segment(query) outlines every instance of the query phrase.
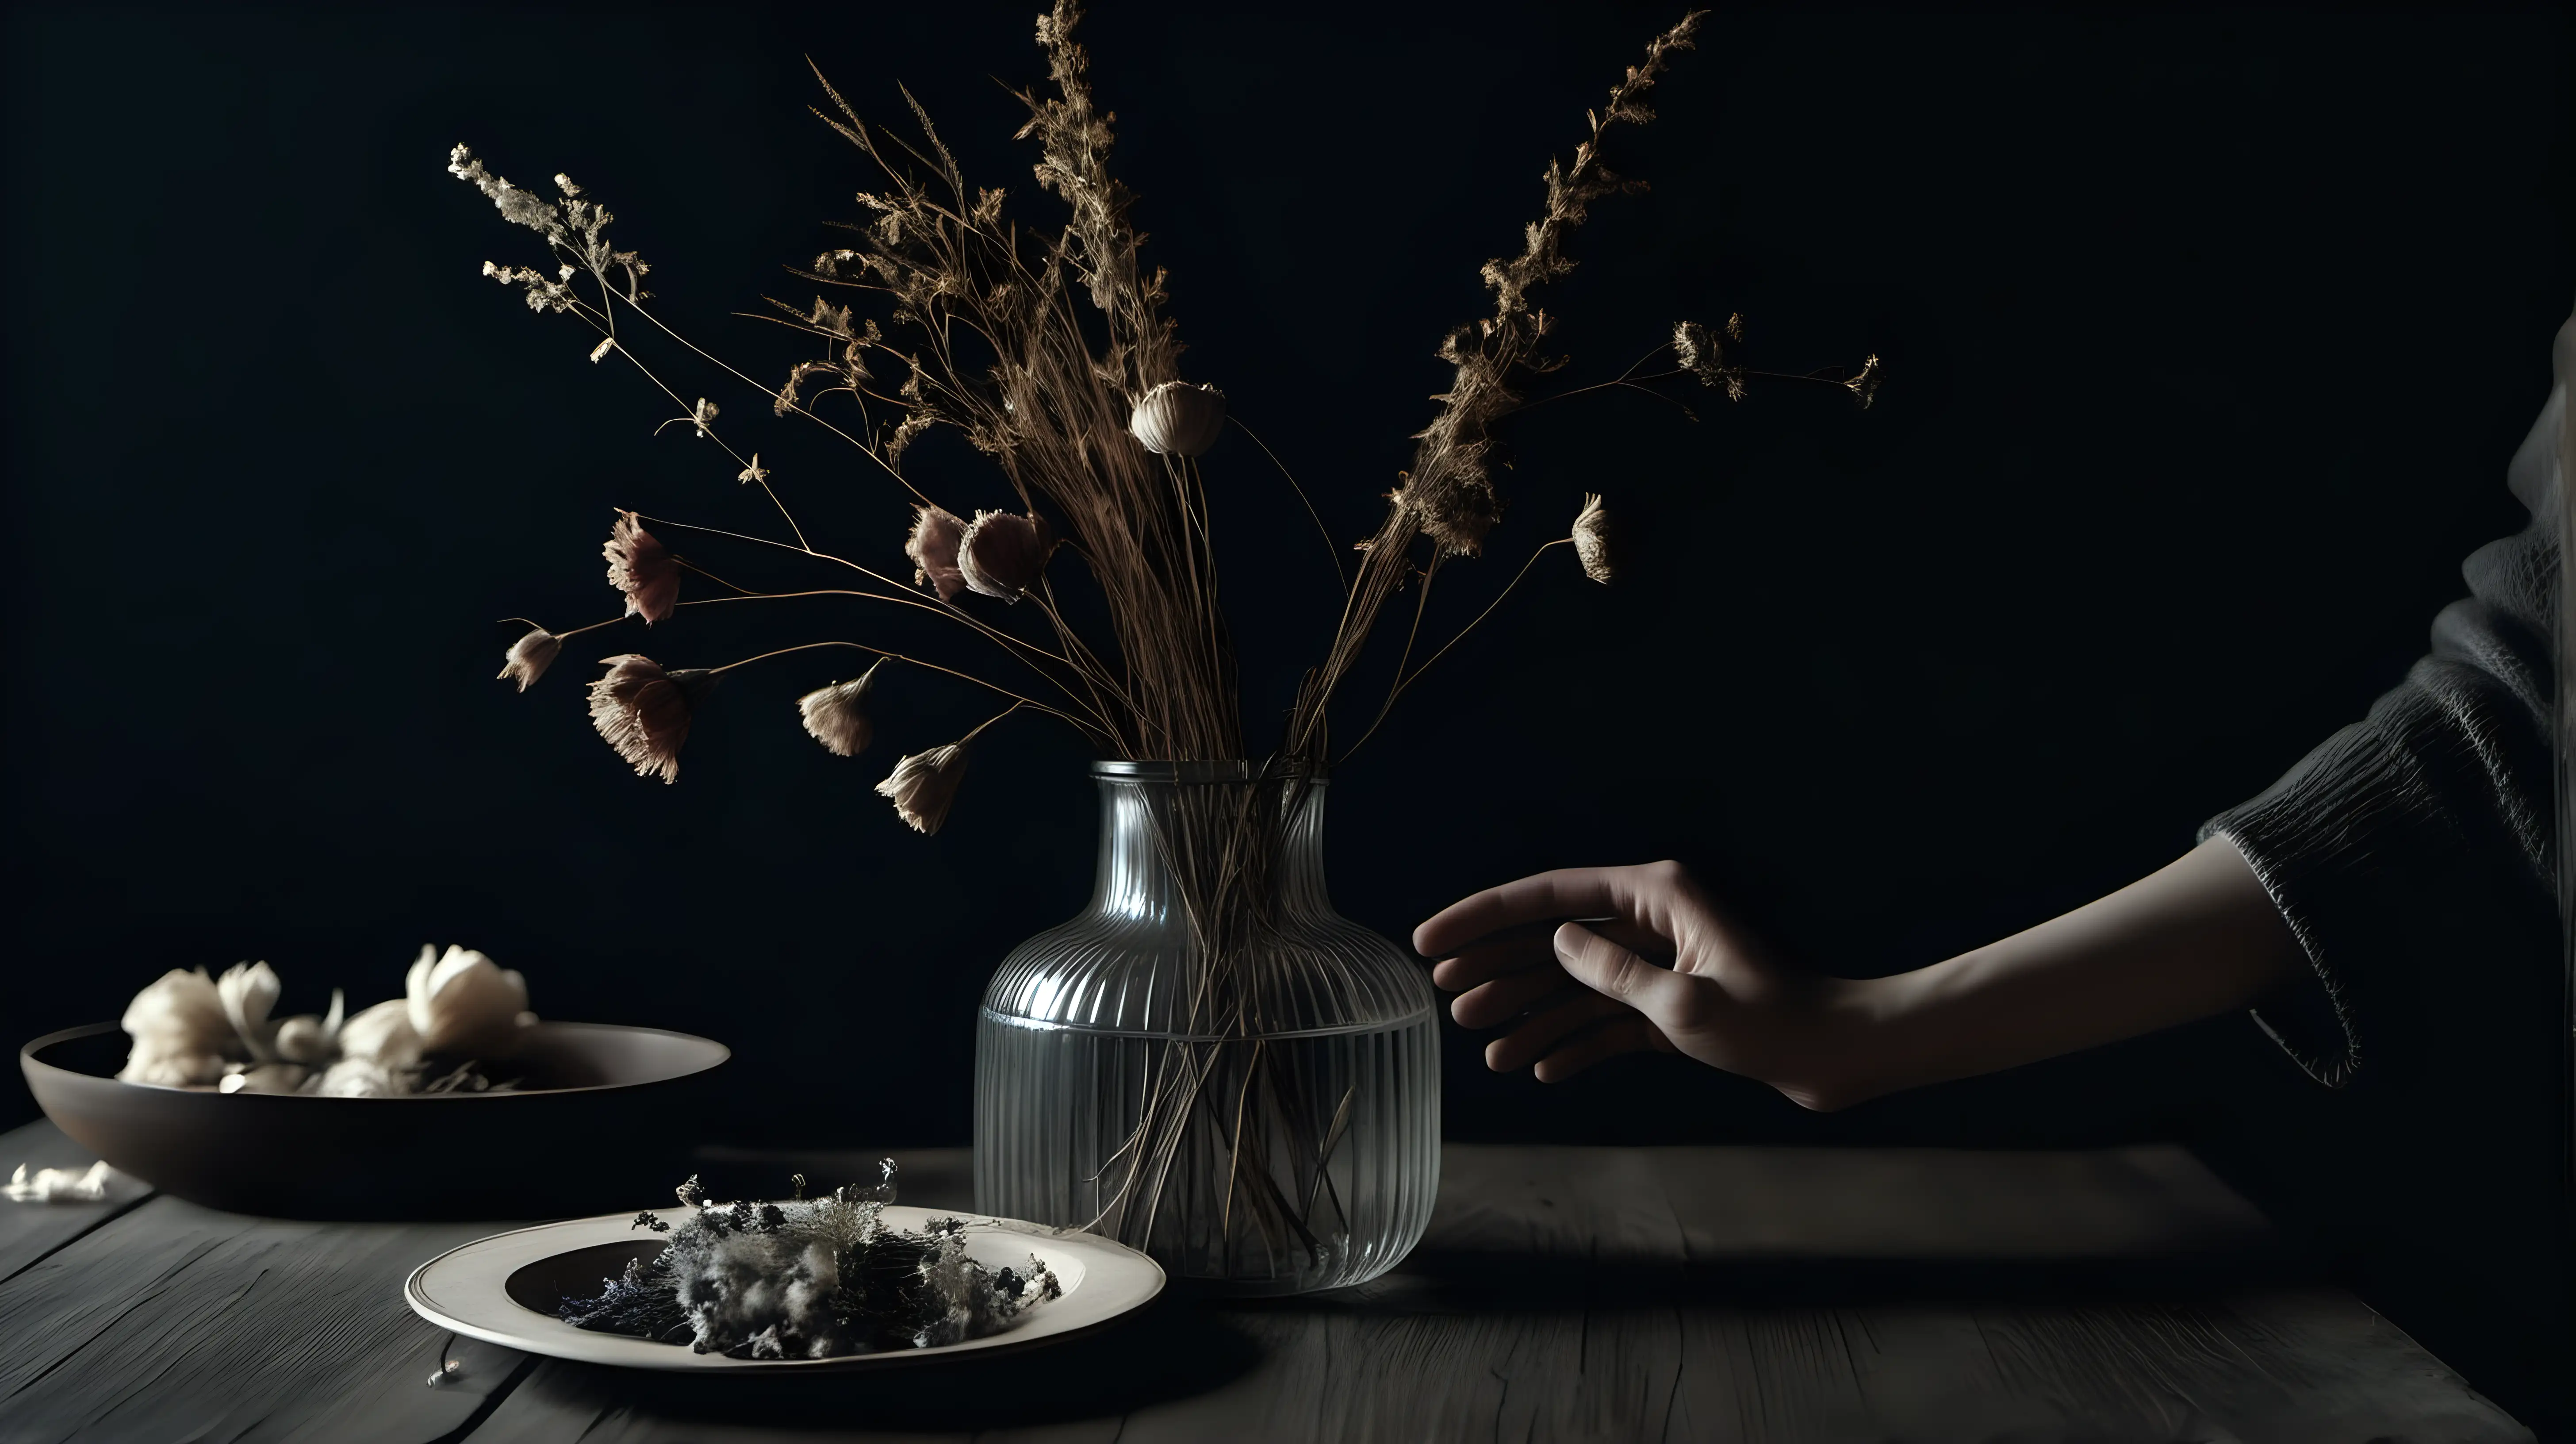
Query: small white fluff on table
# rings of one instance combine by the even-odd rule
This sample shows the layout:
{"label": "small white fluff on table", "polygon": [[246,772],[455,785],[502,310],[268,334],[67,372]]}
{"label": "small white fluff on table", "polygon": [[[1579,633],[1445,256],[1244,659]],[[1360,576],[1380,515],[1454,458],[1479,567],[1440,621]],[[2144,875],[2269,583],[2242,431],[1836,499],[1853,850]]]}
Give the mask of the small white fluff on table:
{"label": "small white fluff on table", "polygon": [[13,1203],[90,1202],[105,1200],[114,1171],[103,1161],[98,1161],[84,1171],[62,1168],[46,1168],[34,1171],[32,1178],[27,1164],[20,1164],[1,1192]]}

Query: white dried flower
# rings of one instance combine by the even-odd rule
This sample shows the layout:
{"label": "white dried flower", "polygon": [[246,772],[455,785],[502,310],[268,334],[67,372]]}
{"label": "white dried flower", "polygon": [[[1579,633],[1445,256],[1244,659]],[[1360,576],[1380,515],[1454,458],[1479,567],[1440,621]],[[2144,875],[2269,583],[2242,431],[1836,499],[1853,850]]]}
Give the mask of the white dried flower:
{"label": "white dried flower", "polygon": [[600,361],[616,347],[616,341],[612,336],[603,339],[590,351],[588,359],[594,364]]}
{"label": "white dried flower", "polygon": [[980,510],[966,527],[958,545],[957,565],[967,587],[982,595],[1015,602],[1039,581],[1056,542],[1051,528],[1042,517]]}
{"label": "white dried flower", "polygon": [[749,463],[738,475],[737,481],[745,484],[758,483],[765,483],[769,475],[769,471],[760,464],[759,454],[755,452]]}
{"label": "white dried flower", "polygon": [[266,1062],[273,1058],[274,1029],[268,1020],[283,987],[273,970],[264,961],[255,963],[237,963],[216,980],[217,991],[229,1023],[255,1061]]}
{"label": "white dried flower", "polygon": [[941,826],[955,798],[965,772],[968,755],[966,742],[961,741],[900,758],[892,774],[874,789],[891,800],[904,823],[925,834],[934,834]]}
{"label": "white dried flower", "polygon": [[521,973],[500,969],[482,953],[450,945],[442,956],[433,945],[425,945],[406,978],[407,1017],[425,1052],[490,1058],[507,1056],[517,1048],[521,1030],[535,1023],[535,1016],[527,1011],[528,993]]}
{"label": "white dried flower", "polygon": [[120,1081],[175,1086],[212,1083],[221,1075],[226,1053],[237,1039],[214,981],[201,968],[191,971],[171,970],[137,994],[123,1015],[122,1026],[132,1040],[128,1061],[116,1076]]}
{"label": "white dried flower", "polygon": [[418,1068],[423,1050],[421,1039],[410,1023],[408,999],[396,998],[372,1006],[349,1018],[339,1032],[338,1043],[343,1058],[329,1070],[338,1075],[347,1064],[364,1063],[389,1072],[399,1072]]}
{"label": "white dried flower", "polygon": [[1132,409],[1129,430],[1151,452],[1193,458],[1205,454],[1221,436],[1226,418],[1225,395],[1212,385],[1167,381],[1154,386]]}
{"label": "white dried flower", "polygon": [[885,660],[881,656],[860,678],[820,688],[800,698],[798,705],[805,730],[834,755],[844,757],[859,755],[873,740],[873,723],[865,708],[874,676]]}
{"label": "white dried flower", "polygon": [[524,693],[550,666],[561,652],[561,638],[538,626],[517,641],[505,653],[505,664],[497,679],[515,681],[518,691]]}
{"label": "white dried flower", "polygon": [[708,428],[720,413],[717,404],[703,397],[697,400],[693,409],[691,419],[696,429],[697,436],[703,438],[709,435]]}
{"label": "white dried flower", "polygon": [[325,1065],[338,1056],[340,1035],[344,1020],[344,993],[334,988],[329,1012],[324,1016],[300,1015],[288,1018],[277,1026],[274,1046],[277,1054],[283,1061],[314,1067]]}
{"label": "white dried flower", "polygon": [[1586,576],[1597,583],[1608,584],[1614,580],[1615,527],[1599,496],[1586,493],[1583,507],[1571,529],[1571,537]]}

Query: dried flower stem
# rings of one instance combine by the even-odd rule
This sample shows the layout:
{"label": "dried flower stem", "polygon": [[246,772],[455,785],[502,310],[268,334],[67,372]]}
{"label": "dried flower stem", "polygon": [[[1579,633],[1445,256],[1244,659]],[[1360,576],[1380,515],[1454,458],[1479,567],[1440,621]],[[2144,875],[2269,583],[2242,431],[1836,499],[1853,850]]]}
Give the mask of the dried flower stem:
{"label": "dried flower stem", "polygon": [[1308,676],[1291,714],[1287,746],[1294,752],[1320,757],[1328,746],[1326,708],[1362,649],[1386,600],[1408,577],[1412,543],[1428,534],[1435,556],[1475,554],[1500,512],[1487,464],[1492,426],[1521,403],[1508,386],[1520,370],[1542,373],[1562,364],[1536,351],[1552,320],[1529,303],[1530,290],[1573,269],[1561,250],[1566,235],[1585,220],[1589,201],[1637,186],[1609,170],[1601,158],[1604,136],[1617,123],[1643,124],[1653,117],[1645,102],[1674,51],[1690,48],[1702,12],[1695,11],[1648,44],[1646,58],[1611,89],[1608,106],[1590,115],[1591,131],[1566,166],[1551,162],[1545,174],[1547,209],[1527,230],[1521,256],[1489,262],[1482,273],[1495,301],[1493,315],[1449,333],[1439,354],[1455,368],[1452,384],[1430,426],[1419,434],[1414,464],[1390,500],[1389,514],[1371,541],[1336,637],[1322,664]]}
{"label": "dried flower stem", "polygon": [[1543,544],[1534,551],[1502,591],[1481,611],[1418,667],[1407,675],[1399,664],[1398,677],[1385,704],[1367,731],[1339,760],[1345,762],[1371,737],[1388,714],[1397,698],[1499,607],[1534,566],[1539,557],[1554,547],[1573,545],[1572,537],[1559,537]]}
{"label": "dried flower stem", "polygon": [[1013,706],[967,734],[968,739],[1021,705],[1062,719],[1091,737],[1103,736],[1103,729],[1074,715],[1029,698],[1000,685],[962,671],[868,644],[844,641],[821,641],[772,650],[707,670],[710,675],[718,675],[758,662],[781,656],[818,649],[839,647],[866,651],[878,656],[952,676],[1014,699]]}
{"label": "dried flower stem", "polygon": [[1306,492],[1276,453],[1230,410],[1227,420],[1250,439],[1273,464],[1307,511],[1325,545],[1328,558],[1333,566],[1340,589],[1347,593],[1350,582],[1342,564],[1341,551]]}

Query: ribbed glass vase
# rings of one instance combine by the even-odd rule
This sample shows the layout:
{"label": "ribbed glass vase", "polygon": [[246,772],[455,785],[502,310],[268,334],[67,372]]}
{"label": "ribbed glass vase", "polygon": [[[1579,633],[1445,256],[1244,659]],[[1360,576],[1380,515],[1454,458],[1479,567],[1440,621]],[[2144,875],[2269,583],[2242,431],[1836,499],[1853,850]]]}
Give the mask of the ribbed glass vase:
{"label": "ribbed glass vase", "polygon": [[977,1208],[995,1215],[1092,1229],[1150,1253],[1173,1274],[1249,1294],[1284,1294],[1356,1284],[1392,1268],[1422,1236],[1438,1181],[1440,1098],[1434,999],[1422,966],[1387,940],[1336,915],[1328,901],[1321,852],[1324,781],[1310,776],[1263,776],[1253,763],[1100,762],[1092,769],[1103,798],[1096,895],[1084,913],[1015,949],[990,984],[979,1020],[974,1164]]}

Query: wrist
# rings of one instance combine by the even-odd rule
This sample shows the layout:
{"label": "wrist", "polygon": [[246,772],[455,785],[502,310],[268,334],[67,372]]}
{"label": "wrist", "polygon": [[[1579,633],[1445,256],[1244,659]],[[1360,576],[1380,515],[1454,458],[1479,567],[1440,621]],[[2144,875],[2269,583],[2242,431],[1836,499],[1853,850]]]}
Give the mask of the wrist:
{"label": "wrist", "polygon": [[1836,1111],[1912,1086],[1905,1067],[1907,1027],[1912,997],[1899,977],[1866,979],[1821,978],[1814,1006],[1814,1032],[1807,1054],[1811,1066],[1794,1086],[1775,1085],[1802,1106],[1819,1111]]}

